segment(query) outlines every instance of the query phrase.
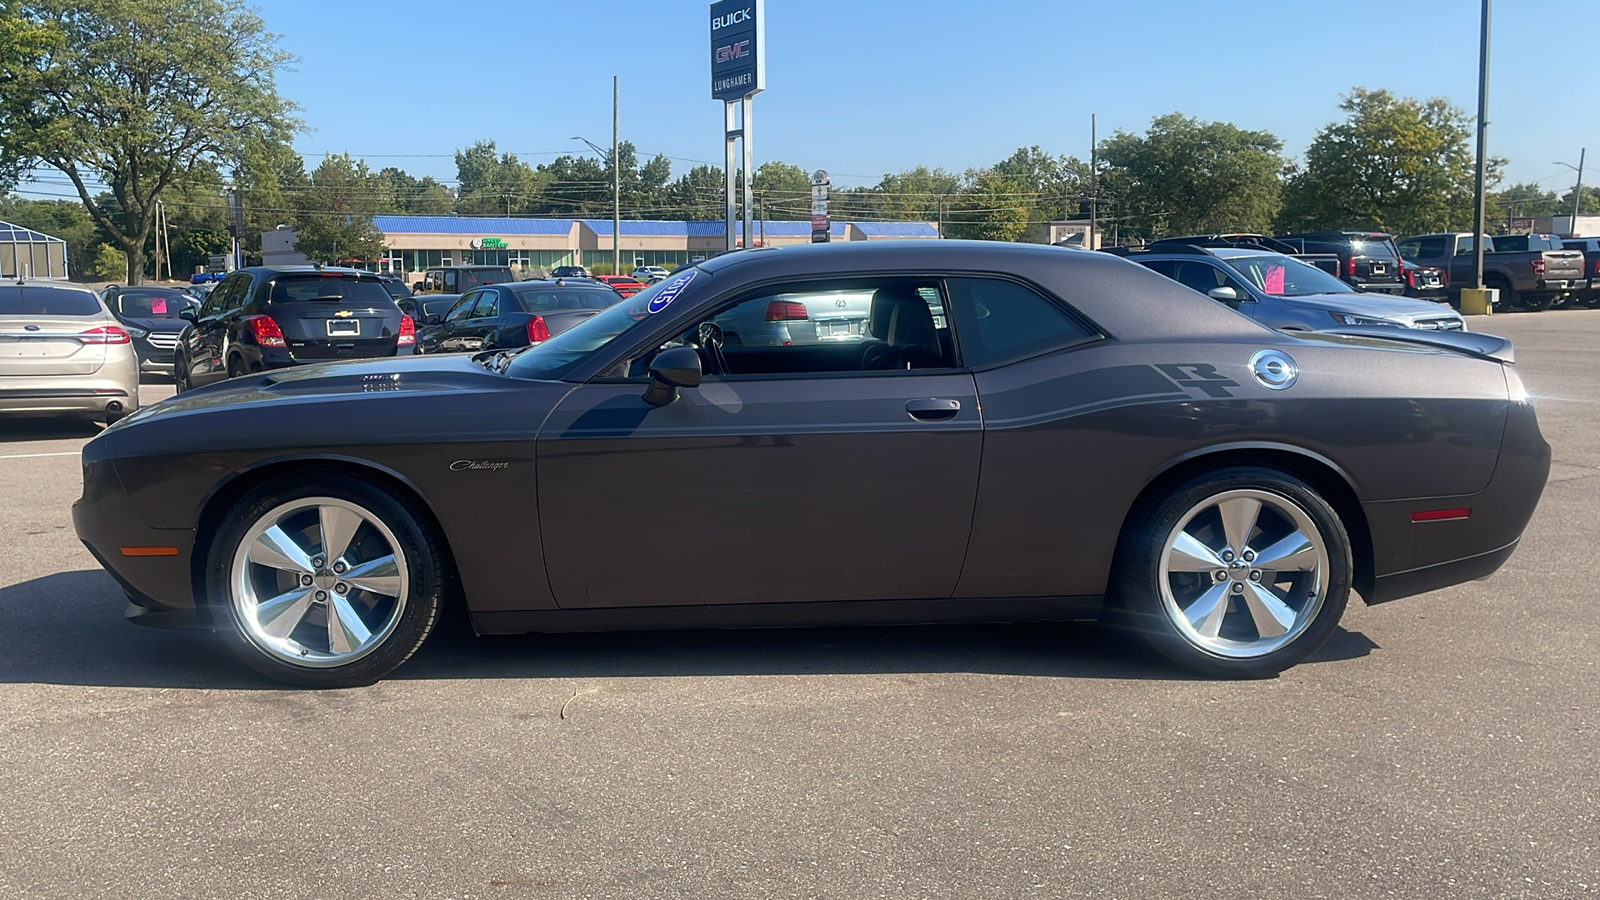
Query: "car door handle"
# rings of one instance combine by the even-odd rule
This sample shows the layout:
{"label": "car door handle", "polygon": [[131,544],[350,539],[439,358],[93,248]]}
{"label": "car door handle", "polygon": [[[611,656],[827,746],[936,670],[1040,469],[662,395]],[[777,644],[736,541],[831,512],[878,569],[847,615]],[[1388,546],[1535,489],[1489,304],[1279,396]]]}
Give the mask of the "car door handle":
{"label": "car door handle", "polygon": [[960,401],[953,399],[915,399],[907,402],[906,407],[907,412],[914,418],[921,420],[943,420],[952,418],[959,413],[961,406]]}

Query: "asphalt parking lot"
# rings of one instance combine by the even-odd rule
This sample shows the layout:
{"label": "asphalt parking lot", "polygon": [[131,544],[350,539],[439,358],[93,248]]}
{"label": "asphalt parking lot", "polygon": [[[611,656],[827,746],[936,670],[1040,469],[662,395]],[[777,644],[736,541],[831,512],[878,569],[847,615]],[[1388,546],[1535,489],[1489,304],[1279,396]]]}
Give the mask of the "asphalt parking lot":
{"label": "asphalt parking lot", "polygon": [[[1595,554],[1600,478],[1600,311],[1574,310],[1473,319],[1472,328],[1511,336],[1557,464],[1521,549],[1495,578],[1370,609],[1356,602],[1319,656],[1273,680],[1232,684],[1175,675],[1094,625],[918,627],[475,638],[456,622],[389,680],[364,690],[310,692],[278,688],[250,674],[208,635],[139,629],[122,621],[122,595],[73,536],[68,509],[81,487],[76,452],[95,427],[0,422],[0,897],[1011,897],[1582,897],[1600,892],[1600,561]],[[172,392],[150,384],[144,403]]]}

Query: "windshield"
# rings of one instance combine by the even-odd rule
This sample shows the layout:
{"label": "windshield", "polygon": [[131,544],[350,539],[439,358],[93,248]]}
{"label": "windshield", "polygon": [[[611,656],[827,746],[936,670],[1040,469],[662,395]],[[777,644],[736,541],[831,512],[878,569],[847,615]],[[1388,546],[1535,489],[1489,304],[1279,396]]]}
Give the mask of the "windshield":
{"label": "windshield", "polygon": [[594,287],[580,288],[526,288],[513,290],[523,310],[527,312],[538,313],[561,310],[592,310],[603,309],[619,301],[615,291]]}
{"label": "windshield", "polygon": [[613,298],[612,305],[571,328],[519,354],[507,368],[507,373],[516,378],[547,380],[559,379],[583,358],[626,335],[630,330],[646,325],[652,314],[662,312],[702,271],[697,268],[683,271],[619,302]]}
{"label": "windshield", "polygon": [[460,279],[459,290],[464,293],[474,288],[489,284],[502,284],[511,282],[515,280],[509,268],[500,268],[496,269],[465,269],[460,271]]}
{"label": "windshield", "polygon": [[122,315],[134,318],[160,318],[177,319],[181,309],[194,304],[194,299],[185,292],[162,290],[122,291],[117,297],[118,308]]}
{"label": "windshield", "polygon": [[393,302],[388,293],[376,279],[362,279],[353,275],[328,273],[321,275],[308,273],[283,275],[273,285],[270,301],[274,305],[288,303],[319,301],[341,301],[350,305],[366,304],[381,309]]}
{"label": "windshield", "polygon": [[1226,263],[1240,274],[1259,291],[1273,296],[1292,297],[1334,293],[1354,293],[1354,289],[1339,279],[1315,267],[1289,257],[1275,254],[1264,254],[1224,259]]}
{"label": "windshield", "polygon": [[1395,259],[1398,255],[1393,242],[1387,237],[1370,237],[1351,240],[1351,255],[1360,257],[1388,259]]}

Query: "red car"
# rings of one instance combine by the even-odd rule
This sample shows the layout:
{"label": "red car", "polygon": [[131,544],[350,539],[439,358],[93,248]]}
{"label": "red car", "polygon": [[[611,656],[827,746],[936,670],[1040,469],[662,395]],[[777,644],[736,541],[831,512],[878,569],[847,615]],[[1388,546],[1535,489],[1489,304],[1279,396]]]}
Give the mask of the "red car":
{"label": "red car", "polygon": [[646,285],[636,279],[628,276],[606,275],[593,276],[594,279],[614,289],[624,298],[630,297],[645,289]]}

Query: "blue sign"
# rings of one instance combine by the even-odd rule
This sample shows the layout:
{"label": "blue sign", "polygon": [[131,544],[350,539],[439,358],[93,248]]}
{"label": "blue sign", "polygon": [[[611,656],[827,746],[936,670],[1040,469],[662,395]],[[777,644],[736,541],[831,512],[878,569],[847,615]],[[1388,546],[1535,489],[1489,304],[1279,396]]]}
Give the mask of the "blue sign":
{"label": "blue sign", "polygon": [[710,6],[712,95],[714,99],[728,101],[737,100],[760,91],[765,88],[764,51],[764,0],[719,0]]}
{"label": "blue sign", "polygon": [[687,287],[697,274],[697,270],[691,270],[676,279],[666,283],[648,301],[647,308],[649,313],[654,314],[662,311]]}

